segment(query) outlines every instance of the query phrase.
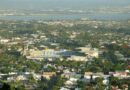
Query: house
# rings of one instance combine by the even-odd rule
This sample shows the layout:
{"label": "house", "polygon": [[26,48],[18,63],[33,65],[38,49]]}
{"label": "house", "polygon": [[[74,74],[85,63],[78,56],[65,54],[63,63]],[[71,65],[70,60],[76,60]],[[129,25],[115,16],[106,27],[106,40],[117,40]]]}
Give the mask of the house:
{"label": "house", "polygon": [[63,87],[61,87],[60,90],[70,90],[70,89]]}
{"label": "house", "polygon": [[111,90],[119,90],[119,87],[117,86],[113,86],[112,85]]}
{"label": "house", "polygon": [[66,78],[70,78],[72,76],[76,74],[75,72],[64,72],[61,76]]}
{"label": "house", "polygon": [[15,81],[15,77],[11,76],[12,77],[7,77],[7,80],[8,82]]}
{"label": "house", "polygon": [[22,81],[27,80],[27,77],[23,75],[20,75],[16,77],[17,82],[18,81]]}
{"label": "house", "polygon": [[80,52],[84,53],[88,56],[94,57],[97,58],[99,57],[99,53],[98,49],[94,48],[91,47],[91,46],[88,46],[84,47],[80,47],[76,49],[80,49]]}
{"label": "house", "polygon": [[30,72],[24,72],[25,75],[30,75],[32,73]]}
{"label": "house", "polygon": [[117,77],[121,79],[124,78],[130,78],[130,77],[127,72],[122,71],[118,72],[120,71],[116,72],[109,72],[109,74],[114,75],[112,76]]}
{"label": "house", "polygon": [[88,82],[88,83],[92,80],[94,80],[99,77],[102,77],[101,73],[97,73],[89,72],[85,72],[83,81]]}
{"label": "house", "polygon": [[7,39],[0,39],[0,43],[3,44],[5,44],[9,42],[11,40]]}
{"label": "house", "polygon": [[73,89],[76,87],[77,83],[77,81],[80,79],[72,77],[64,83],[66,88]]}
{"label": "house", "polygon": [[77,84],[78,83],[70,80],[69,80],[65,82],[65,87],[69,89],[74,89]]}
{"label": "house", "polygon": [[121,86],[125,89],[123,90],[128,90],[129,87],[128,84],[124,84]]}
{"label": "house", "polygon": [[83,90],[80,88],[75,88],[75,90]]}
{"label": "house", "polygon": [[17,75],[17,72],[9,72],[8,75]]}
{"label": "house", "polygon": [[109,84],[109,80],[105,79],[104,81],[103,79],[103,84],[106,85],[107,85]]}
{"label": "house", "polygon": [[41,80],[41,75],[39,74],[33,74],[33,78],[36,80]]}
{"label": "house", "polygon": [[65,82],[66,87],[67,86],[70,85],[74,85],[73,81],[69,80]]}
{"label": "house", "polygon": [[42,74],[42,78],[43,77],[47,79],[50,79],[51,77],[56,76],[56,72],[43,72]]}

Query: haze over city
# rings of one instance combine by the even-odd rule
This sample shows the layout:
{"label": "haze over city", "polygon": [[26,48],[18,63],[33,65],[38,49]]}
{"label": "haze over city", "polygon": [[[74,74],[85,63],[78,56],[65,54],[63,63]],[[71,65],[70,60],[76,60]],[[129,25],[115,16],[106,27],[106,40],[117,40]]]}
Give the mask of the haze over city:
{"label": "haze over city", "polygon": [[130,0],[1,0],[0,3],[0,8],[7,9],[52,9],[61,8],[65,9],[69,8],[74,9],[81,9],[94,8],[101,7],[99,8],[103,7],[101,8],[106,7],[126,7],[130,5]]}

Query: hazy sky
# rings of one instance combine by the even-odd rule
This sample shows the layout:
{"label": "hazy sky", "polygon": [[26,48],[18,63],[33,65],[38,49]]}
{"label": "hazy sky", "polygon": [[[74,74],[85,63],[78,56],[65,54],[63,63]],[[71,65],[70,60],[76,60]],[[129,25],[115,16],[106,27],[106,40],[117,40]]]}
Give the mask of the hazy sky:
{"label": "hazy sky", "polygon": [[46,9],[61,8],[66,8],[64,9],[68,8],[77,9],[86,8],[101,7],[119,7],[130,6],[130,0],[0,0],[0,9],[12,9],[16,8],[21,9]]}

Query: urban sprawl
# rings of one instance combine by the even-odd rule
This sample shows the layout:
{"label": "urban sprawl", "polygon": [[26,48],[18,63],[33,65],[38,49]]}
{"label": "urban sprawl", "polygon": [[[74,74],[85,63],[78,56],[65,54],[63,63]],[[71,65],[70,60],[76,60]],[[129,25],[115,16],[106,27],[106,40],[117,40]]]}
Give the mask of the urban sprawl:
{"label": "urban sprawl", "polygon": [[83,20],[64,20],[46,21],[38,20],[26,21],[18,20],[20,21],[10,20],[0,20],[0,90],[130,90],[130,21],[128,20],[124,21],[92,20],[81,19]]}

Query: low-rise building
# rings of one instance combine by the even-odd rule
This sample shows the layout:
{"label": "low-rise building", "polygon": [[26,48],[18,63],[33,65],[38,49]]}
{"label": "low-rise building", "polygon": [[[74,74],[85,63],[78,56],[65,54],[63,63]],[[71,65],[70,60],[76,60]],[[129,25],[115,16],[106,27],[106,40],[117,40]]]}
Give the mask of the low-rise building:
{"label": "low-rise building", "polygon": [[83,56],[72,56],[68,58],[68,60],[73,61],[88,61],[87,57]]}
{"label": "low-rise building", "polygon": [[27,58],[30,59],[37,59],[37,60],[45,58],[59,58],[63,56],[70,56],[74,53],[72,51],[64,50],[57,50],[51,49],[39,50],[32,49],[28,50],[29,57],[28,55]]}
{"label": "low-rise building", "polygon": [[80,47],[76,49],[80,49],[81,51],[80,52],[84,53],[88,56],[98,58],[99,57],[99,53],[98,49],[90,47],[91,46],[88,46],[84,47]]}

